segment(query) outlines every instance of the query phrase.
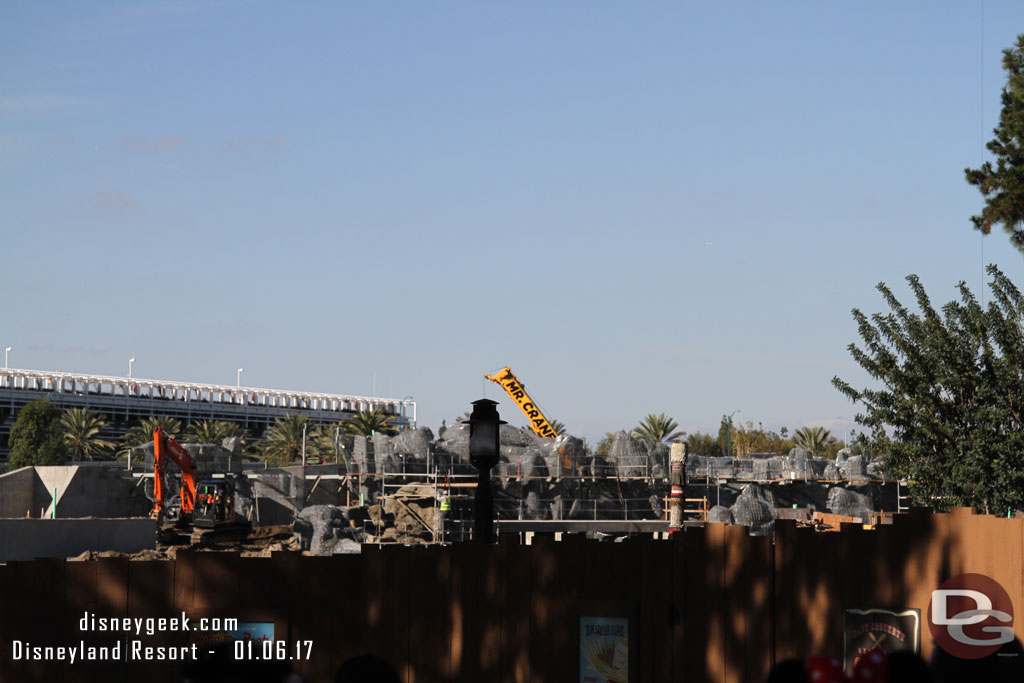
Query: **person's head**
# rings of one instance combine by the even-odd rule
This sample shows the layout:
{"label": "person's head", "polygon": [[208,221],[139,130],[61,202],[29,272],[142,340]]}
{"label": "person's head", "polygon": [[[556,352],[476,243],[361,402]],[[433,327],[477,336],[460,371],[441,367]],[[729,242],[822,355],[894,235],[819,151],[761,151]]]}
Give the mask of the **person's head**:
{"label": "person's head", "polygon": [[812,656],[805,659],[790,659],[777,663],[770,671],[766,683],[842,683],[845,679],[841,665],[838,660],[825,656]]}
{"label": "person's head", "polygon": [[888,663],[889,679],[894,683],[934,683],[935,678],[930,668],[921,656],[909,650],[891,652],[888,657]]}
{"label": "person's head", "polygon": [[399,675],[395,668],[388,661],[370,654],[365,654],[352,657],[343,663],[336,672],[335,683],[401,683]]}
{"label": "person's head", "polygon": [[286,683],[291,673],[291,665],[287,662],[263,661],[236,661],[234,657],[234,644],[230,642],[222,642],[205,647],[203,653],[196,661],[187,663],[183,668],[183,680],[187,683]]}
{"label": "person's head", "polygon": [[803,659],[788,659],[778,663],[772,667],[768,675],[767,683],[810,683],[805,667],[805,663]]}

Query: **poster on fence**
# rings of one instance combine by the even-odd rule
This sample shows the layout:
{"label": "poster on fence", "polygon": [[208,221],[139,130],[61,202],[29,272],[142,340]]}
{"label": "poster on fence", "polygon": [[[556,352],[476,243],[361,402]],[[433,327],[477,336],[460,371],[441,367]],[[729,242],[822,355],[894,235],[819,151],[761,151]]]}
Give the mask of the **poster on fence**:
{"label": "poster on fence", "polygon": [[580,683],[626,683],[629,678],[629,619],[625,617],[602,617],[581,615],[579,619],[580,665]]}
{"label": "poster on fence", "polygon": [[905,650],[920,654],[920,609],[848,608],[844,614],[844,665],[849,672],[859,658],[873,649],[880,649],[888,653]]}

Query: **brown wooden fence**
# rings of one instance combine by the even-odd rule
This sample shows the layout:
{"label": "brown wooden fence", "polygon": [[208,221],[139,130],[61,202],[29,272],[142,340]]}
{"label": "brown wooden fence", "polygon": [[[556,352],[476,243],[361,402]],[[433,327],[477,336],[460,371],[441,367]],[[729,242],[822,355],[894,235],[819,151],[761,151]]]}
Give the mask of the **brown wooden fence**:
{"label": "brown wooden fence", "polygon": [[[352,655],[370,651],[395,663],[407,683],[430,681],[579,681],[579,616],[616,615],[629,617],[632,681],[759,682],[775,660],[811,653],[843,654],[843,609],[858,606],[917,608],[926,617],[931,591],[952,575],[974,571],[992,577],[1007,590],[1018,613],[1014,627],[1019,638],[1024,629],[1024,519],[999,519],[958,511],[945,516],[914,512],[872,532],[851,526],[840,533],[817,533],[780,521],[775,538],[749,538],[743,528],[713,525],[679,534],[671,541],[631,540],[621,543],[597,543],[570,536],[560,542],[539,538],[531,547],[505,541],[496,546],[457,545],[443,548],[365,547],[361,556],[307,557],[285,552],[264,560],[220,553],[180,553],[176,561],[131,561],[115,558],[86,562],[43,560],[0,566],[0,682],[180,680],[174,664],[78,663],[72,665],[11,659],[13,640],[44,646],[111,643],[111,634],[79,631],[84,611],[103,617],[221,616],[274,624],[276,638],[313,641],[313,659],[292,663],[306,681],[331,681],[338,665]],[[181,643],[181,634],[141,635],[147,647]],[[929,657],[933,645],[924,623],[921,650]]]}

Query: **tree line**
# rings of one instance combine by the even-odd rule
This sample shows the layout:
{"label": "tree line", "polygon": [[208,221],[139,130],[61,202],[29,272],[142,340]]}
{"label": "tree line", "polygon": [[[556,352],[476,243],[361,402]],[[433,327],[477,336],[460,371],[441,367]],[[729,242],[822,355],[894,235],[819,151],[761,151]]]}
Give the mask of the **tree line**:
{"label": "tree line", "polygon": [[258,439],[252,438],[241,425],[230,421],[200,420],[185,424],[175,417],[159,416],[144,418],[118,439],[112,440],[101,436],[109,424],[105,416],[88,408],[74,408],[63,411],[46,399],[39,399],[28,404],[20,410],[10,432],[8,465],[11,469],[35,465],[59,465],[90,460],[107,460],[126,456],[131,449],[152,441],[154,431],[162,424],[166,433],[184,442],[221,444],[226,438],[237,437],[242,441],[244,454],[267,461],[270,466],[279,466],[298,460],[303,455],[326,458],[336,456],[340,447],[339,438],[342,434],[370,436],[376,433],[393,434],[397,432],[393,417],[380,410],[360,411],[352,419],[330,424],[315,425],[304,415],[289,415],[275,420]]}
{"label": "tree line", "polygon": [[[621,430],[633,437],[655,443],[683,442],[687,444],[689,453],[712,457],[730,456],[742,458],[755,454],[787,455],[793,447],[808,449],[813,455],[833,458],[846,445],[832,435],[830,431],[821,426],[810,426],[799,428],[790,435],[787,427],[781,427],[779,431],[765,430],[762,424],[749,421],[745,424],[733,423],[728,417],[723,415],[717,435],[695,432],[691,434],[678,430],[678,423],[664,413],[646,415],[632,430]],[[853,432],[849,447],[854,454],[867,454],[868,439],[865,435]],[[594,451],[596,455],[606,456],[610,451],[617,433],[607,432]]]}

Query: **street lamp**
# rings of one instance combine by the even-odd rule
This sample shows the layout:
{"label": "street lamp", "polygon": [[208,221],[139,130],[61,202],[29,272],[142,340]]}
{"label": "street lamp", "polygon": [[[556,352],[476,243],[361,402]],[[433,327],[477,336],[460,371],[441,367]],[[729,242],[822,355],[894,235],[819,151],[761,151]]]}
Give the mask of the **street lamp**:
{"label": "street lamp", "polygon": [[135,356],[129,359],[129,363],[128,378],[132,378],[133,364],[136,360]]}
{"label": "street lamp", "polygon": [[727,416],[728,423],[727,440],[727,457],[731,457],[731,442],[732,420],[732,416],[741,411],[737,409]]}
{"label": "street lamp", "polygon": [[473,539],[479,543],[489,544],[493,542],[493,494],[491,489],[490,470],[499,462],[499,437],[500,425],[507,423],[502,421],[496,408],[497,402],[487,399],[480,399],[472,402],[473,408],[470,418],[466,423],[470,425],[469,452],[471,462],[478,470],[478,481],[476,489]]}
{"label": "street lamp", "polygon": [[240,388],[240,378],[244,368],[238,368],[237,371],[237,377],[236,386]]}
{"label": "street lamp", "polygon": [[9,352],[13,350],[13,349],[14,348],[9,346],[5,348],[5,370],[8,369],[8,356]]}

